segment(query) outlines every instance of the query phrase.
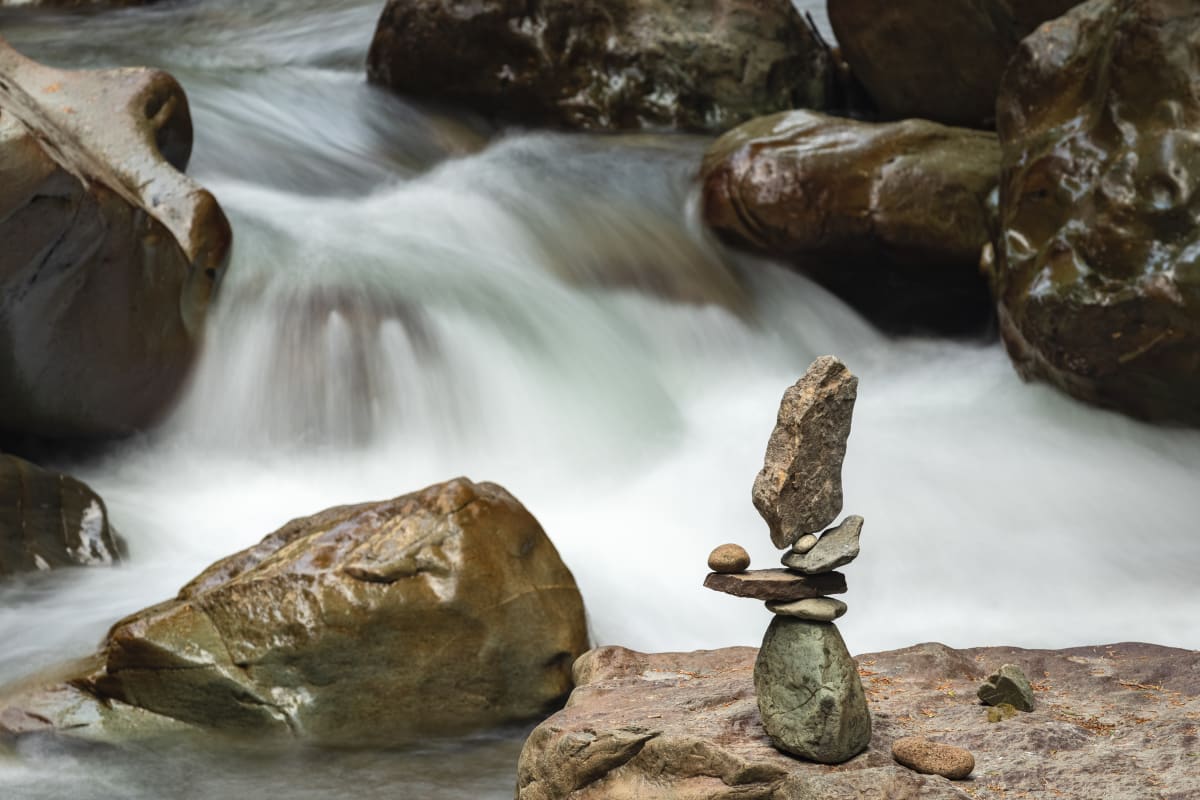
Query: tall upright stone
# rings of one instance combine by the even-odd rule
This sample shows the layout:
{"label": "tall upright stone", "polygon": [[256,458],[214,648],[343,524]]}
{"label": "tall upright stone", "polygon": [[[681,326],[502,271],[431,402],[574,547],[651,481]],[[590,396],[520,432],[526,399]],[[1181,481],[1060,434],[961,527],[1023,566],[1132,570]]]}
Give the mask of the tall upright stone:
{"label": "tall upright stone", "polygon": [[754,505],[769,525],[772,542],[779,548],[789,547],[803,534],[822,530],[835,520],[843,506],[841,470],[846,450],[858,380],[841,361],[832,356],[823,356],[814,361],[805,374],[785,392],[780,405],[776,425],[768,443],[763,467],[755,480],[752,493]]}

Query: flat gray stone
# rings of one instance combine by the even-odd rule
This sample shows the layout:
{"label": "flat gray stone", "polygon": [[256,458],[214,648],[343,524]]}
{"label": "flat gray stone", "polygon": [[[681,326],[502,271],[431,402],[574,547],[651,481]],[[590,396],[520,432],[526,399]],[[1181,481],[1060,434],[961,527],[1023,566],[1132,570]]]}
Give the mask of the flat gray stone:
{"label": "flat gray stone", "polygon": [[845,576],[837,571],[815,576],[805,576],[783,569],[764,569],[732,574],[710,573],[704,581],[704,587],[736,596],[769,601],[790,601],[846,592]]}
{"label": "flat gray stone", "polygon": [[831,356],[823,356],[815,361],[798,381],[784,393],[777,416],[777,423],[768,442],[763,466],[754,483],[752,497],[755,506],[769,526],[772,542],[779,548],[788,547],[804,534],[821,530],[832,523],[841,510],[843,501],[841,474],[858,382],[841,361]]}
{"label": "flat gray stone", "polygon": [[782,557],[782,562],[785,567],[810,575],[828,572],[851,562],[859,555],[860,549],[859,541],[864,519],[860,516],[849,516],[839,525],[826,531],[819,539],[814,547],[806,553],[790,551]]}
{"label": "flat gray stone", "polygon": [[1013,664],[1005,664],[989,676],[984,684],[979,687],[977,694],[982,702],[990,706],[1008,704],[1021,711],[1030,712],[1034,709],[1034,697],[1032,687],[1021,669]]}
{"label": "flat gray stone", "polygon": [[814,622],[776,615],[768,628],[755,664],[754,683],[764,728],[778,749],[813,761],[832,764],[845,762],[867,749],[871,736],[871,719],[860,677],[836,626],[832,623]]}
{"label": "flat gray stone", "polygon": [[766,607],[774,614],[813,621],[831,622],[844,615],[848,607],[843,601],[828,597],[817,597],[788,602],[767,602]]}

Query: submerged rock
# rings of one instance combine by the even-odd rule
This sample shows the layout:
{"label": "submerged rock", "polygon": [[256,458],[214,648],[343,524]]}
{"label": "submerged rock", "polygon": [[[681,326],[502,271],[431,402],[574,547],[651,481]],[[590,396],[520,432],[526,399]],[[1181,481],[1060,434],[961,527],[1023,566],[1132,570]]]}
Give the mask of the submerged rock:
{"label": "submerged rock", "polygon": [[754,505],[769,526],[772,543],[779,548],[789,547],[805,533],[821,530],[835,519],[842,507],[841,469],[845,455],[858,381],[841,361],[831,356],[823,356],[812,363],[804,375],[785,391],[778,412],[776,425],[769,439],[762,469],[756,477],[752,491]]}
{"label": "submerged rock", "polygon": [[901,332],[922,330],[958,333],[980,331],[992,318],[992,299],[979,268],[980,252],[990,239],[989,195],[996,186],[1001,154],[995,134],[913,120],[891,123],[858,122],[807,111],[795,111],[755,120],[726,133],[707,151],[702,168],[704,221],[731,243],[783,259],[829,288],[881,327]]}
{"label": "submerged rock", "polygon": [[15,456],[0,454],[0,576],[70,566],[111,564],[119,560],[117,540],[110,526],[103,500],[85,484],[67,475],[46,470]]}
{"label": "submerged rock", "polygon": [[90,670],[11,707],[24,714],[23,730],[33,714],[69,735],[98,735],[87,730],[61,730],[91,711],[98,727],[125,735],[132,729],[178,725],[262,739],[293,737],[324,745],[389,746],[424,736],[457,733],[531,718],[549,711],[571,690],[571,664],[588,644],[582,602],[574,580],[536,520],[500,486],[458,479],[388,501],[335,508],[289,523],[256,545],[213,565],[182,589],[178,597],[134,614],[113,626]]}
{"label": "submerged rock", "polygon": [[1034,696],[1032,688],[1024,673],[1017,665],[1005,664],[987,678],[984,684],[979,687],[977,695],[984,704],[991,706],[1001,706],[1006,705],[1029,713],[1034,707]]}
{"label": "submerged rock", "polygon": [[902,765],[922,774],[935,774],[953,780],[961,780],[967,778],[973,770],[975,765],[974,757],[968,750],[951,745],[931,741],[922,737],[912,736],[899,738],[892,744],[892,754],[896,761]]}
{"label": "submerged rock", "polygon": [[860,549],[859,540],[864,521],[861,516],[853,515],[846,518],[841,524],[824,532],[814,547],[803,553],[792,551],[785,554],[782,560],[785,567],[807,574],[820,574],[850,563],[859,555]]}
{"label": "submerged rock", "polygon": [[1000,191],[1001,232],[995,247],[994,281],[1002,335],[1012,360],[1022,377],[1044,380],[1085,401],[1148,419],[1200,424],[1200,228],[1196,224],[1200,170],[1200,140],[1195,129],[1200,115],[1200,21],[1195,4],[1176,0],[1093,0],[1039,29],[1022,43],[1005,77],[998,102],[998,125],[1004,160]]}
{"label": "submerged rock", "polygon": [[166,73],[141,68],[71,72],[47,68],[24,58],[0,39],[0,430],[53,438],[122,435],[151,425],[174,400],[196,353],[207,307],[224,268],[230,245],[231,229],[213,197],[181,173],[191,153],[192,131],[186,98],[179,84]]}
{"label": "submerged rock", "polygon": [[404,93],[464,103],[477,110],[526,124],[595,129],[666,127],[719,133],[753,117],[792,107],[828,107],[834,92],[833,64],[827,46],[788,0],[698,2],[691,0],[549,0],[536,4],[506,0],[391,0],[382,13],[368,57],[368,79]]}

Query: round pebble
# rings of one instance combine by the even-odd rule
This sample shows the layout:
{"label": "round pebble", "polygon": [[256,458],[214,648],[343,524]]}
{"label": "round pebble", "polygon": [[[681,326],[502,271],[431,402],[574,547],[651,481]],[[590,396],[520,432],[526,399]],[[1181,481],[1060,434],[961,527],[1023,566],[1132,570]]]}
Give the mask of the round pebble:
{"label": "round pebble", "polygon": [[919,773],[940,775],[952,780],[961,780],[969,776],[975,765],[974,757],[968,750],[950,745],[933,742],[918,736],[909,736],[895,740],[892,747],[893,758],[902,765]]}
{"label": "round pebble", "polygon": [[812,550],[818,542],[818,538],[815,534],[809,533],[800,537],[791,547],[791,551],[801,554],[805,554]]}
{"label": "round pebble", "polygon": [[719,546],[712,551],[708,558],[708,565],[711,570],[718,573],[737,573],[745,571],[750,566],[750,556],[744,548],[736,544],[728,543]]}

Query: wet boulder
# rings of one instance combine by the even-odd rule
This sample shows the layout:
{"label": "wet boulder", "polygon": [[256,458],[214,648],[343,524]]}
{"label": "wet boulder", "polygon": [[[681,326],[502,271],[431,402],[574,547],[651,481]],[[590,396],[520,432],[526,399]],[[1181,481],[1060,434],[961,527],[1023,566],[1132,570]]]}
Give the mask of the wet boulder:
{"label": "wet boulder", "polygon": [[888,118],[920,117],[951,125],[992,127],[995,116],[995,101],[1003,72],[1021,39],[1042,23],[1067,11],[1079,0],[828,0],[828,15],[843,55],[880,110]]}
{"label": "wet boulder", "polygon": [[996,242],[993,275],[1003,338],[1017,370],[1026,378],[1044,380],[1085,401],[1147,419],[1200,424],[1200,228],[1195,224],[1200,208],[1200,98],[1194,90],[1200,78],[1200,17],[1195,4],[1173,0],[1092,0],[1039,30],[1024,41],[1005,77],[998,105],[1003,164],[1000,192],[1001,234]]}
{"label": "wet boulder", "polygon": [[109,522],[103,500],[85,484],[65,474],[46,470],[15,456],[0,454],[0,577],[23,572],[39,571],[68,566],[111,564],[119,560],[117,541]]}
{"label": "wet boulder", "polygon": [[196,354],[206,311],[228,257],[231,230],[213,196],[182,174],[191,152],[192,130],[186,99],[180,85],[166,73],[141,68],[74,72],[51,69],[24,58],[0,39],[0,431],[49,437],[94,437],[126,434],[150,426],[172,403]]}
{"label": "wet boulder", "polygon": [[834,92],[834,67],[826,44],[788,0],[716,0],[550,0],[536,4],[506,0],[391,0],[383,11],[368,57],[368,79],[409,95],[465,104],[484,113],[524,124],[591,129],[672,128],[716,133],[756,116],[794,107],[826,108]]}
{"label": "wet boulder", "polygon": [[979,256],[990,237],[988,197],[996,185],[1000,154],[994,134],[915,120],[892,123],[870,123],[830,117],[816,112],[795,111],[754,120],[723,135],[706,154],[702,170],[704,219],[727,241],[784,260],[818,280],[885,329],[904,331],[915,329],[957,333],[978,330],[990,320],[992,303],[986,281],[979,271]]}

